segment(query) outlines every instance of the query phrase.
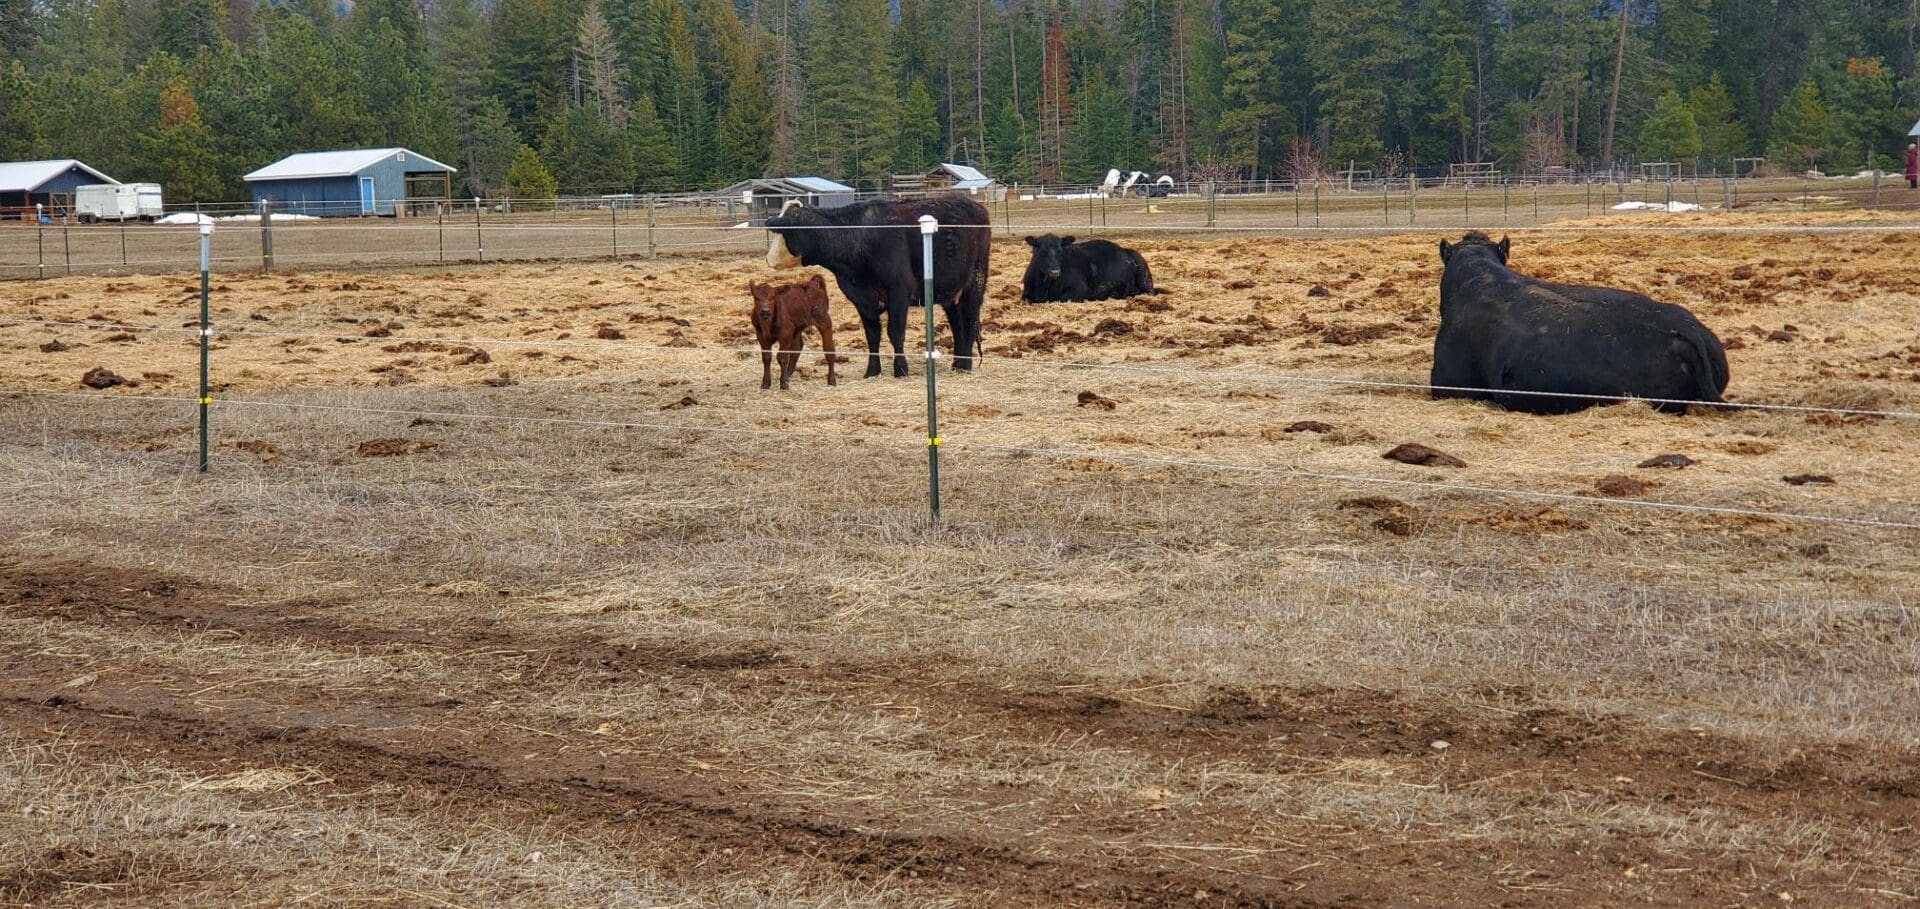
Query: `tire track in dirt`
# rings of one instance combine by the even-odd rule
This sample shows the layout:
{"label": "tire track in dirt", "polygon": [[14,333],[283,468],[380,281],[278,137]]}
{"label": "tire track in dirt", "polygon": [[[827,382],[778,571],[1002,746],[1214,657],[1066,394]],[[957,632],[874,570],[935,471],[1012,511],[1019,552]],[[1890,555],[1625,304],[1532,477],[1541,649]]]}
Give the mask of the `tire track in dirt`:
{"label": "tire track in dirt", "polygon": [[[514,621],[442,636],[422,627],[345,625],[322,600],[294,600],[265,609],[222,590],[160,573],[64,563],[32,567],[0,562],[0,616],[34,617],[129,631],[235,632],[257,644],[309,642],[354,652],[382,651],[470,663],[483,653],[538,670],[510,684],[533,704],[542,690],[648,680],[730,688],[764,698],[769,690],[798,691],[871,712],[879,704],[938,712],[943,739],[986,733],[1005,746],[1043,749],[1067,737],[1152,756],[1168,765],[1236,759],[1285,774],[1358,757],[1414,761],[1427,785],[1473,793],[1483,786],[1517,787],[1549,805],[1564,794],[1625,804],[1649,798],[1767,821],[1850,815],[1893,839],[1920,846],[1900,825],[1913,814],[1911,764],[1882,766],[1882,777],[1841,779],[1814,758],[1787,762],[1767,776],[1734,750],[1738,743],[1543,710],[1469,710],[1362,690],[1218,690],[1196,711],[1169,710],[1060,680],[1026,678],[991,682],[921,664],[804,665],[768,647],[627,646]],[[1297,880],[1265,862],[1250,874],[1165,853],[1047,828],[1041,854],[1007,847],[1017,837],[860,812],[858,804],[832,802],[834,817],[814,816],[715,767],[707,778],[673,768],[554,757],[508,760],[551,744],[540,730],[462,714],[443,692],[397,690],[356,694],[350,704],[307,699],[297,690],[275,692],[276,702],[226,700],[217,719],[199,705],[143,691],[61,692],[70,668],[51,662],[0,690],[10,704],[110,720],[124,714],[157,724],[150,736],[171,752],[184,740],[217,742],[193,759],[210,763],[278,741],[295,753],[321,756],[329,776],[467,791],[474,807],[512,791],[604,828],[645,813],[657,839],[731,849],[764,862],[808,854],[859,880],[911,876],[927,889],[989,890],[1036,905],[1167,903],[1180,894],[1208,893],[1207,905],[1338,905],[1360,894],[1433,890],[1458,899],[1477,886],[1488,903],[1513,899],[1496,872],[1517,857],[1562,885],[1607,889],[1614,864],[1556,850],[1513,855],[1511,845],[1465,855],[1458,844],[1366,838],[1360,828],[1302,818],[1286,834],[1305,841],[1333,831],[1364,838],[1316,848],[1340,865]],[[1178,819],[1189,842],[1231,842],[1267,819],[1216,812]],[[1649,863],[1685,854],[1631,836],[1608,839],[1613,861]],[[1135,831],[1140,818],[1110,806],[1075,818],[1075,826],[1092,831]],[[1687,856],[1727,886],[1747,882],[1729,859],[1709,853]],[[434,725],[458,733],[436,740],[405,740],[394,729]],[[1429,747],[1437,735],[1473,744],[1442,756]],[[386,741],[350,727],[366,717]],[[1840,845],[1833,859],[1873,860]],[[182,677],[179,692],[206,680]]]}
{"label": "tire track in dirt", "polygon": [[[1528,705],[1526,692],[1488,690],[1486,700],[1514,703],[1515,707],[1417,701],[1394,693],[1361,689],[1215,687],[1197,710],[1169,709],[1120,692],[1093,691],[1076,679],[1023,677],[994,683],[930,666],[878,661],[807,666],[771,647],[751,644],[730,648],[615,642],[592,636],[556,635],[550,626],[479,619],[448,636],[423,628],[341,624],[326,615],[337,605],[314,597],[265,606],[233,606],[231,594],[161,574],[63,562],[36,568],[0,561],[0,606],[23,613],[136,627],[157,624],[187,631],[230,630],[270,640],[296,640],[332,647],[431,652],[466,658],[482,653],[540,665],[539,675],[568,675],[572,683],[675,675],[714,676],[739,687],[799,686],[852,703],[915,707],[954,722],[1036,741],[1093,733],[1105,744],[1183,759],[1246,759],[1259,767],[1281,759],[1399,758],[1424,760],[1435,777],[1461,784],[1549,765],[1561,785],[1617,787],[1622,776],[1671,798],[1710,801],[1724,808],[1786,801],[1802,812],[1812,797],[1834,812],[1900,825],[1920,812],[1920,756],[1841,745],[1797,749],[1772,763],[1755,762],[1750,745],[1702,731],[1662,730],[1629,719]],[[1431,747],[1436,740],[1449,743],[1444,756]]]}
{"label": "tire track in dirt", "polygon": [[[688,777],[611,778],[557,755],[522,761],[510,758],[541,745],[537,735],[511,736],[489,728],[484,739],[458,746],[386,742],[339,727],[309,727],[289,720],[296,711],[258,703],[208,716],[144,688],[97,686],[82,693],[60,692],[56,667],[41,664],[43,684],[0,683],[0,722],[31,735],[91,746],[123,758],[131,744],[173,763],[228,773],[239,759],[247,766],[302,766],[328,777],[323,791],[362,798],[374,786],[401,784],[428,795],[437,812],[453,807],[468,815],[528,823],[561,814],[606,836],[666,853],[663,869],[682,862],[745,872],[793,862],[818,863],[860,881],[911,879],[916,886],[970,900],[991,894],[999,906],[1185,905],[1194,893],[1208,894],[1195,905],[1309,909],[1352,904],[1346,896],[1329,901],[1293,893],[1290,883],[1235,872],[1140,866],[1128,857],[1083,850],[1070,861],[1034,855],[1006,842],[992,843],[957,831],[883,826],[862,818],[786,816]],[[1367,878],[1343,880],[1338,888],[1357,898]]]}

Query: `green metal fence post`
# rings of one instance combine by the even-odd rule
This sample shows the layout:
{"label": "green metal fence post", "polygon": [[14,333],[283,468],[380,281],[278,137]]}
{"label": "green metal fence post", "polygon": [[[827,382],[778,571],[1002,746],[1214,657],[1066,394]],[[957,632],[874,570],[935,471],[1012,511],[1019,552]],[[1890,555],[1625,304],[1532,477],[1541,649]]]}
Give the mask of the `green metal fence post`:
{"label": "green metal fence post", "polygon": [[200,351],[200,377],[198,405],[199,448],[198,471],[205,474],[209,469],[209,441],[210,437],[209,414],[211,402],[210,377],[210,342],[212,334],[210,319],[210,268],[213,225],[204,221],[199,225],[200,243],[200,324],[199,329]]}
{"label": "green metal fence post", "polygon": [[[939,226],[938,221],[931,215],[922,215],[918,220],[922,241],[923,284],[924,288],[923,306],[925,314],[925,367],[927,398],[927,438],[930,523],[937,526],[940,518],[939,449],[941,442],[938,429],[936,372],[937,354],[935,347],[933,241]],[[956,356],[963,353],[956,349]]]}
{"label": "green metal fence post", "polygon": [[482,203],[480,197],[475,197],[474,202],[477,256],[480,263],[485,264],[484,243],[481,218]]}

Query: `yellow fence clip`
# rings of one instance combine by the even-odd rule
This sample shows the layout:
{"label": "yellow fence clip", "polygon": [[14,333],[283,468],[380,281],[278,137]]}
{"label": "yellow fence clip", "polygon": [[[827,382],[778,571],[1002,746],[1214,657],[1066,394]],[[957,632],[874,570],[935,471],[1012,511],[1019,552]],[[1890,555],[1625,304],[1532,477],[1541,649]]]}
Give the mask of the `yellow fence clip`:
{"label": "yellow fence clip", "polygon": [[935,436],[928,438],[928,445],[931,447],[937,447],[941,445],[942,441],[940,437]]}

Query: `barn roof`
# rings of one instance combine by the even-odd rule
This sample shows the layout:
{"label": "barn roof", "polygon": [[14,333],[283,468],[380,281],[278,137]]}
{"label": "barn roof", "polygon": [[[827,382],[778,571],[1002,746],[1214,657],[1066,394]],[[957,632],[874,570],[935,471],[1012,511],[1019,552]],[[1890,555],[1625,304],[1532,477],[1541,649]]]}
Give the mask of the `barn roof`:
{"label": "barn roof", "polygon": [[787,182],[797,185],[814,192],[855,192],[854,188],[825,178],[814,176],[798,176],[794,177],[782,178]]}
{"label": "barn roof", "polygon": [[294,154],[244,176],[244,181],[261,181],[352,176],[391,156],[399,155],[414,170],[438,170],[449,173],[456,172],[455,168],[404,148],[388,148],[345,150]]}
{"label": "barn roof", "polygon": [[854,188],[820,177],[805,176],[801,177],[784,177],[754,178],[738,182],[718,191],[726,195],[735,195],[743,191],[765,192],[777,194],[832,193],[855,193]]}
{"label": "barn roof", "polygon": [[968,165],[949,163],[941,163],[936,170],[943,171],[953,176],[956,180],[953,187],[961,190],[984,188],[993,185],[995,181],[976,168]]}
{"label": "barn roof", "polygon": [[77,168],[97,178],[101,183],[114,184],[120,182],[75,159],[58,159],[38,161],[0,163],[0,192],[30,192],[72,169]]}

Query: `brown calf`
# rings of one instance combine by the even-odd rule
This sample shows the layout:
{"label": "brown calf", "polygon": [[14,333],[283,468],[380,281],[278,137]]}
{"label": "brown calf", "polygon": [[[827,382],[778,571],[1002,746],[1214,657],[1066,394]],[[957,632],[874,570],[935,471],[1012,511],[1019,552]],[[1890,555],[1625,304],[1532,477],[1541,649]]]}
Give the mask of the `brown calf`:
{"label": "brown calf", "polygon": [[804,333],[810,327],[816,328],[822,337],[829,386],[837,385],[832,328],[824,279],[817,274],[800,283],[777,285],[754,282],[748,287],[755,301],[751,317],[763,356],[763,389],[771,387],[772,348],[777,341],[780,351],[780,389],[787,390],[804,346]]}

